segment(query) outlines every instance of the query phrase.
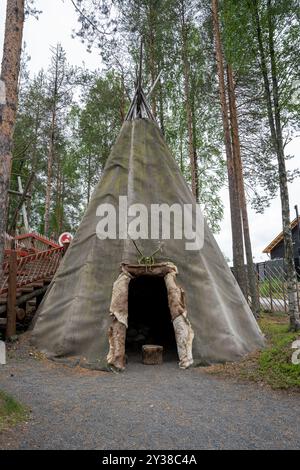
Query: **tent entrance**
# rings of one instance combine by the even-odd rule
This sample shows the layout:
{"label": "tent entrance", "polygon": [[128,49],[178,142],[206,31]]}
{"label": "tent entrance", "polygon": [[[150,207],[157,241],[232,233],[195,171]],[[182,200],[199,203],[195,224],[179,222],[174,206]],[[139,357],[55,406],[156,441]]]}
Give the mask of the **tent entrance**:
{"label": "tent entrance", "polygon": [[164,359],[177,359],[177,348],[174,328],[172,323],[172,319],[168,303],[168,294],[165,282],[163,276],[152,276],[142,275],[131,280],[129,284],[128,297],[128,327],[126,337],[126,353],[129,355],[140,352],[143,344],[155,344],[163,346],[164,350]]}
{"label": "tent entrance", "polygon": [[121,273],[113,285],[110,313],[112,319],[108,334],[109,342],[109,352],[107,356],[108,364],[119,370],[123,370],[125,366],[125,352],[136,351],[144,344],[158,344],[163,346],[165,351],[173,354],[177,350],[180,368],[187,368],[193,363],[192,352],[192,345],[194,334],[187,316],[184,290],[176,283],[177,268],[172,262],[144,265],[121,264]]}

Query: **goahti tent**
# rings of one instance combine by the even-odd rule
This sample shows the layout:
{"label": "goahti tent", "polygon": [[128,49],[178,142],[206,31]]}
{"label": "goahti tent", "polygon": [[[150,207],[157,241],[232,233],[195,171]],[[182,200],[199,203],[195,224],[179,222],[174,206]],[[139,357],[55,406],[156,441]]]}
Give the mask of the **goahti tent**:
{"label": "goahti tent", "polygon": [[[264,340],[255,319],[210,230],[204,220],[202,249],[186,250],[187,239],[172,236],[165,240],[161,250],[158,240],[147,235],[133,243],[128,235],[120,218],[116,217],[116,238],[100,239],[97,228],[107,204],[119,208],[121,197],[126,199],[128,208],[140,203],[150,211],[154,204],[197,208],[194,198],[165,142],[164,138],[151,113],[142,90],[137,90],[125,121],[108,159],[100,181],[95,189],[79,228],[39,308],[32,333],[33,344],[49,358],[77,363],[94,368],[105,368],[108,364],[122,370],[125,366],[125,353],[131,342],[140,345],[149,342],[164,343],[167,350],[173,332],[180,366],[184,368],[193,365],[238,360],[247,354],[263,346]],[[175,221],[170,217],[170,231],[174,231]],[[157,250],[153,260],[150,255]]]}

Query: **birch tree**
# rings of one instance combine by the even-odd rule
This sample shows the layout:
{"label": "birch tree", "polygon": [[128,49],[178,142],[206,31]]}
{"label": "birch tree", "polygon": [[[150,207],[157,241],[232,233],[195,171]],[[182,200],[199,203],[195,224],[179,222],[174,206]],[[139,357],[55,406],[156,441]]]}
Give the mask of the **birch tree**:
{"label": "birch tree", "polygon": [[271,0],[267,0],[263,13],[266,18],[266,44],[264,44],[258,0],[254,0],[253,5],[253,20],[256,27],[256,32],[260,61],[260,65],[265,91],[265,97],[268,113],[269,128],[274,151],[277,156],[280,193],[285,253],[285,260],[287,275],[287,285],[289,308],[290,322],[290,326],[292,330],[296,331],[300,329],[300,319],[297,298],[297,290],[296,286],[297,280],[293,251],[293,244],[291,227],[287,169],[284,148],[282,121],[281,115],[282,111],[279,98],[280,92],[280,87],[277,60],[277,55],[275,47],[275,24],[276,4]]}

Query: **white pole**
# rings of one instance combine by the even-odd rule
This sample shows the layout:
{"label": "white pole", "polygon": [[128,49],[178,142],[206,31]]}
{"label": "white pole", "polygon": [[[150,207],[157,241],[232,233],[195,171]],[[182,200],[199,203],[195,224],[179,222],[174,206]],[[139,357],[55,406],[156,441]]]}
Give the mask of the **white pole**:
{"label": "white pole", "polygon": [[[26,207],[25,202],[22,205],[22,211],[24,226],[27,233],[30,231],[29,226],[28,220]],[[21,178],[20,176],[17,177],[18,183],[18,188],[20,193],[23,193],[23,190]]]}
{"label": "white pole", "polygon": [[0,365],[5,365],[6,363],[6,346],[5,342],[1,341],[0,342]]}

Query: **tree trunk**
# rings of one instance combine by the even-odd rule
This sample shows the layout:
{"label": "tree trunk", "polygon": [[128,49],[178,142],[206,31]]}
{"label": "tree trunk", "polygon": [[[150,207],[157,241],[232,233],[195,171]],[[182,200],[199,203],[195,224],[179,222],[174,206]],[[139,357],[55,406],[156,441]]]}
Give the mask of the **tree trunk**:
{"label": "tree trunk", "polygon": [[[37,173],[37,152],[38,136],[38,132],[40,125],[40,106],[38,103],[35,119],[34,140],[33,146],[31,149],[31,172],[35,174]],[[29,226],[32,227],[31,213],[32,207],[32,198],[30,198],[27,203],[27,210],[28,216]],[[33,179],[28,189],[28,193],[32,196],[33,190]]]}
{"label": "tree trunk", "polygon": [[238,190],[235,175],[230,129],[228,117],[228,107],[226,98],[225,81],[222,48],[221,38],[219,26],[218,9],[218,0],[212,0],[213,31],[215,44],[216,61],[218,78],[222,117],[227,165],[230,202],[231,222],[232,240],[233,262],[234,273],[240,288],[247,299],[247,293],[246,276],[244,264],[244,257],[243,236],[241,214],[238,195]]}
{"label": "tree trunk", "polygon": [[120,107],[120,125],[121,127],[123,123],[126,116],[126,109],[125,111],[126,106],[125,87],[124,80],[124,76],[122,73],[120,80],[120,90],[121,94]]}
{"label": "tree trunk", "polygon": [[258,9],[257,0],[253,0],[254,10],[254,20],[255,24],[258,43],[258,47],[260,56],[260,66],[264,84],[265,92],[265,98],[267,106],[268,118],[271,136],[273,143],[275,151],[276,151],[276,143],[277,139],[276,134],[274,121],[272,105],[271,92],[268,75],[268,71],[266,58],[263,43],[263,36],[261,28],[259,14]]}
{"label": "tree trunk", "polygon": [[190,67],[188,58],[187,43],[187,26],[185,16],[185,10],[183,2],[181,2],[181,28],[182,50],[182,59],[184,79],[184,91],[186,114],[188,134],[189,158],[190,160],[191,174],[192,192],[197,201],[199,197],[198,180],[198,168],[196,150],[194,146],[193,124],[193,120],[191,104],[190,87]]}
{"label": "tree trunk", "polygon": [[271,65],[271,70],[273,98],[274,115],[276,138],[275,147],[277,151],[281,205],[282,209],[282,221],[284,238],[285,256],[285,260],[287,272],[287,287],[289,306],[290,325],[291,329],[295,331],[300,329],[300,319],[297,298],[297,277],[294,260],[292,233],[290,222],[290,216],[289,197],[287,175],[285,160],[283,140],[279,100],[279,94],[276,61],[274,43],[274,28],[271,8],[271,0],[267,0],[267,7],[268,29],[269,50]]}
{"label": "tree trunk", "polygon": [[7,216],[8,196],[9,181],[10,177],[12,156],[11,154],[13,133],[16,117],[18,97],[18,82],[20,67],[20,63],[24,18],[24,0],[7,0],[5,31],[1,72],[0,87],[0,282],[2,277],[2,266],[4,250],[4,242]]}
{"label": "tree trunk", "polygon": [[52,114],[51,129],[50,136],[48,152],[47,173],[47,180],[46,191],[45,204],[44,227],[44,234],[49,237],[49,229],[50,223],[49,225],[50,211],[51,202],[52,184],[52,169],[54,157],[54,144],[55,128],[56,112],[54,107]]}
{"label": "tree trunk", "polygon": [[[194,93],[190,93],[191,112],[192,124],[193,149],[193,153],[196,171],[196,201],[199,202],[200,198],[200,189],[199,172],[198,163],[197,144],[196,135],[197,131],[196,124],[195,100]],[[193,84],[191,84],[191,89],[193,89]]]}
{"label": "tree trunk", "polygon": [[7,306],[7,314],[6,335],[6,339],[8,339],[16,334],[16,304],[17,282],[17,253],[15,247],[15,241],[13,240],[12,246],[12,250],[10,255],[9,264],[9,278],[8,283]]}
{"label": "tree trunk", "polygon": [[52,187],[52,170],[54,159],[55,130],[56,126],[57,99],[58,87],[58,63],[59,59],[58,55],[59,53],[57,48],[56,54],[55,73],[54,80],[54,84],[52,98],[52,113],[50,133],[49,146],[48,151],[47,174],[47,180],[45,202],[44,227],[44,234],[49,237],[49,230],[50,226],[49,222],[50,214],[51,201]]}
{"label": "tree trunk", "polygon": [[183,127],[180,123],[179,136],[179,141],[180,161],[180,168],[181,170],[183,176],[184,174],[184,166],[183,153],[183,149],[184,131]]}
{"label": "tree trunk", "polygon": [[65,180],[63,174],[62,176],[61,189],[60,206],[60,210],[58,224],[58,230],[59,234],[61,234],[63,230],[64,224],[64,211],[65,193]]}
{"label": "tree trunk", "polygon": [[163,89],[161,79],[159,79],[158,88],[159,86],[159,118],[161,131],[164,136],[165,134],[165,128],[164,109],[164,108]]}
{"label": "tree trunk", "polygon": [[91,190],[91,156],[89,153],[88,158],[88,173],[87,190],[87,204],[88,204],[90,200]]}
{"label": "tree trunk", "polygon": [[251,298],[251,303],[252,311],[255,317],[258,318],[260,310],[259,298],[258,293],[255,267],[253,261],[252,249],[249,225],[247,206],[244,183],[243,172],[243,166],[241,157],[241,153],[238,124],[235,91],[235,87],[232,69],[231,65],[227,65],[228,92],[230,112],[230,116],[232,136],[232,146],[235,169],[242,216],[244,239],[247,264],[247,272],[249,291]]}
{"label": "tree trunk", "polygon": [[270,131],[273,147],[277,157],[281,204],[285,252],[285,261],[287,272],[287,285],[290,321],[290,326],[292,330],[300,330],[300,322],[299,311],[297,301],[297,287],[296,289],[297,276],[294,262],[293,251],[292,233],[290,226],[290,219],[289,198],[283,142],[279,101],[279,95],[277,73],[276,60],[274,46],[274,28],[272,22],[271,2],[268,0],[267,7],[268,29],[268,43],[271,66],[272,90],[270,85],[266,55],[263,42],[263,36],[258,7],[257,0],[253,1],[253,18],[255,26],[258,44],[258,48],[260,59],[260,65],[264,86]]}
{"label": "tree trunk", "polygon": [[60,158],[61,157],[57,156],[57,166],[56,187],[56,228],[57,230],[56,237],[54,238],[58,239],[59,235],[62,231],[63,219],[63,196],[64,188],[63,175]]}
{"label": "tree trunk", "polygon": [[[154,34],[156,22],[156,16],[155,8],[153,8],[152,2],[149,2],[149,52],[150,72],[152,85],[154,84],[157,77],[157,72],[155,52],[155,34]],[[157,114],[157,109],[156,92],[154,89],[151,96],[151,103],[153,116],[156,118]]]}

